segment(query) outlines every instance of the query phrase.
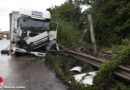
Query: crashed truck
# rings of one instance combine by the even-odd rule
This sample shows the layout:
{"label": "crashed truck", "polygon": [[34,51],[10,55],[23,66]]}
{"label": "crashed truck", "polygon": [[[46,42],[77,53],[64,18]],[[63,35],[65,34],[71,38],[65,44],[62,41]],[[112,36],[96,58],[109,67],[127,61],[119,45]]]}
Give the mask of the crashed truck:
{"label": "crashed truck", "polygon": [[26,54],[24,53],[32,54],[36,56],[44,56],[46,51],[54,50],[58,50],[58,47],[56,43],[57,35],[58,23],[56,22],[51,22],[51,16],[49,12],[50,11],[42,11],[44,12],[33,10],[27,10],[23,9],[19,11],[11,11],[13,12],[9,14],[10,18],[10,50],[11,54],[15,54],[17,56],[21,55],[22,53]]}

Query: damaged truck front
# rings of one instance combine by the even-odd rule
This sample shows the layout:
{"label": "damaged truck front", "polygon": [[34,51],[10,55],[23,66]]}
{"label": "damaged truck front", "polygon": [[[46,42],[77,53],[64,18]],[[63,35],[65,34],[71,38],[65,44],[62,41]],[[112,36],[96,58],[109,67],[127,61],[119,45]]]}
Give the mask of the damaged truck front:
{"label": "damaged truck front", "polygon": [[[18,55],[21,53],[26,53],[33,54],[37,56],[44,56],[46,51],[53,50],[57,50],[58,48],[56,42],[57,35],[58,23],[52,23],[51,20],[51,16],[49,12],[47,11],[42,12],[38,11],[28,10],[20,10],[19,12],[17,11],[12,11],[12,13],[10,13],[10,37],[11,35],[10,42],[10,49],[11,53]],[[50,27],[53,26],[53,28]]]}

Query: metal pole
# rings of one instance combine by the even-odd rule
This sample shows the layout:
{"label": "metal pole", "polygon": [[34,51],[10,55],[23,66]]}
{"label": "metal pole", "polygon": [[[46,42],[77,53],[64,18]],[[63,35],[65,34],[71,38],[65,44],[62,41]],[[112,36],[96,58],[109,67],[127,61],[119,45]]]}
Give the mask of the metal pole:
{"label": "metal pole", "polygon": [[96,43],[95,38],[94,31],[93,27],[91,14],[88,14],[88,18],[90,29],[91,39],[93,51],[93,55],[96,55],[97,53]]}

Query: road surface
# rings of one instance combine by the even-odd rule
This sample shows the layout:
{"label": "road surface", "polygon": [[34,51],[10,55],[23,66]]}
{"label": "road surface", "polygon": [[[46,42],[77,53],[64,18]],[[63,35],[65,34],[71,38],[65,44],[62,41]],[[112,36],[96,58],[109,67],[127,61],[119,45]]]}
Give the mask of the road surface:
{"label": "road surface", "polygon": [[[1,55],[0,53],[0,77],[4,78],[3,79],[3,81],[0,86],[0,87],[4,87],[4,89],[2,88],[0,88],[0,90],[67,90],[67,86],[64,85],[56,76],[55,72],[48,67],[44,62],[44,60],[39,59],[35,57],[17,57],[5,55]],[[5,48],[8,47],[9,43],[9,40],[3,39],[5,40],[0,40],[0,51]]]}

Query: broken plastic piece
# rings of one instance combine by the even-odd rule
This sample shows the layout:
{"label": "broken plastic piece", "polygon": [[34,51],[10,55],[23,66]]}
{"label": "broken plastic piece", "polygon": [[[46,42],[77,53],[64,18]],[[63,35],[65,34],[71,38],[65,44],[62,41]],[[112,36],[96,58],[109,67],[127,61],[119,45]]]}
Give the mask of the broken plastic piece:
{"label": "broken plastic piece", "polygon": [[82,73],[82,74],[73,75],[76,81],[79,82],[80,82],[83,77],[86,76],[86,73]]}
{"label": "broken plastic piece", "polygon": [[96,72],[98,71],[94,71],[92,72],[86,73],[75,75],[74,76],[75,80],[78,82],[85,84],[86,86],[89,85],[93,85],[93,79],[96,75]]}
{"label": "broken plastic piece", "polygon": [[69,71],[76,71],[81,72],[82,67],[78,66],[74,67]]}
{"label": "broken plastic piece", "polygon": [[89,72],[87,75],[81,82],[82,83],[86,85],[93,85],[93,79],[95,75],[96,77],[96,72],[98,71],[93,71],[95,72]]}

